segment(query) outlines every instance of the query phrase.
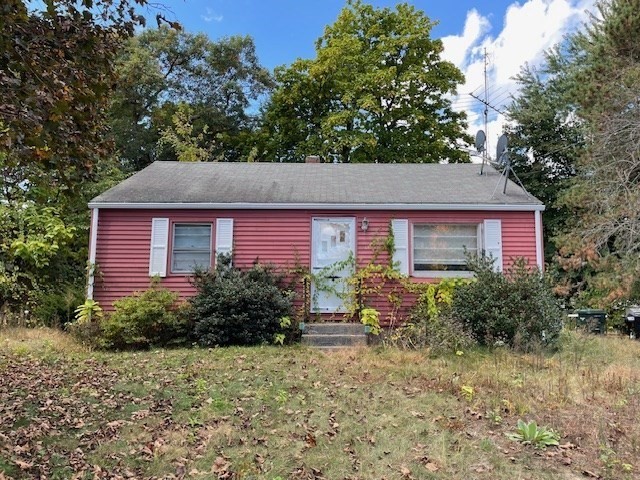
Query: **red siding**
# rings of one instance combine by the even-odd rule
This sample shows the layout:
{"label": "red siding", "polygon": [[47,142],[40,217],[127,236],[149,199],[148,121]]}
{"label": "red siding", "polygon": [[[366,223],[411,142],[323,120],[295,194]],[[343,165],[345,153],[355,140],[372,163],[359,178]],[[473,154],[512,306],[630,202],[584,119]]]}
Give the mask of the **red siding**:
{"label": "red siding", "polygon": [[[510,266],[514,257],[526,257],[533,266],[536,261],[536,249],[534,212],[509,212],[381,211],[352,212],[342,211],[276,210],[271,211],[261,210],[145,210],[101,209],[99,213],[96,258],[98,273],[95,283],[94,298],[109,310],[114,300],[149,287],[149,253],[152,217],[168,217],[172,224],[185,222],[211,223],[213,227],[212,243],[215,242],[215,218],[234,218],[234,264],[240,267],[248,267],[257,259],[262,263],[271,263],[287,268],[293,268],[297,264],[309,269],[311,242],[311,219],[315,216],[356,217],[356,256],[360,265],[368,263],[373,254],[372,242],[377,238],[383,239],[387,236],[390,219],[405,218],[411,222],[446,222],[479,223],[486,219],[502,219],[503,261],[505,269]],[[169,267],[167,277],[161,280],[164,286],[180,293],[182,297],[192,295],[194,290],[185,274],[171,274]],[[376,305],[381,310],[381,317],[387,318],[389,311],[385,300]],[[364,216],[369,220],[369,230],[363,233],[359,227]],[[378,261],[389,261],[383,250]],[[171,248],[169,244],[169,264]]]}

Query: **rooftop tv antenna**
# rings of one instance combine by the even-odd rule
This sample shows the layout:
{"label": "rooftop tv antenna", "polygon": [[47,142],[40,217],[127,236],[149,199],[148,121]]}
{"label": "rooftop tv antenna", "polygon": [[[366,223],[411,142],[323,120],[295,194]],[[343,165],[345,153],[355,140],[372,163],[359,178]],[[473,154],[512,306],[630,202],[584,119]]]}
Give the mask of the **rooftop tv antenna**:
{"label": "rooftop tv antenna", "polygon": [[510,156],[508,149],[508,139],[506,134],[502,134],[499,138],[497,143],[495,164],[498,168],[502,168],[502,172],[497,184],[492,195],[493,198],[500,184],[500,181],[504,178],[503,194],[505,195],[510,174],[512,174],[518,184],[525,192],[528,197],[530,195],[513,169]]}

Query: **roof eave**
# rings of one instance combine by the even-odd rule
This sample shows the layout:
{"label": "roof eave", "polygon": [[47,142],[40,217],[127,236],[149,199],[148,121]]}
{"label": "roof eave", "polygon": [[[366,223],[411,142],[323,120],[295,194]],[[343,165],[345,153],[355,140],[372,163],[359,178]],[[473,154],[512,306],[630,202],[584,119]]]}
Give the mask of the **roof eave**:
{"label": "roof eave", "polygon": [[250,203],[246,202],[238,203],[206,203],[202,202],[184,203],[153,202],[149,203],[127,202],[106,202],[94,201],[89,203],[89,208],[122,209],[173,209],[177,210],[190,209],[215,209],[238,210],[304,210],[308,209],[319,210],[407,210],[430,211],[439,210],[462,211],[544,211],[546,207],[542,204],[509,204],[475,203],[470,204],[458,203],[449,204],[439,203],[369,203],[365,204],[353,203]]}

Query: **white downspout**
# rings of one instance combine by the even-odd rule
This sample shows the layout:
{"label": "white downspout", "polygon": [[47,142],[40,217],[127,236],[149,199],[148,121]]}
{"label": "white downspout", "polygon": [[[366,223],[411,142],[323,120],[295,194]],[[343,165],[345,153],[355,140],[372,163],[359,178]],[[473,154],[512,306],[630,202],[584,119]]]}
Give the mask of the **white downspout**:
{"label": "white downspout", "polygon": [[95,275],[94,276],[95,268],[97,240],[99,208],[93,208],[91,211],[91,221],[90,238],[89,255],[88,274],[87,295],[87,299],[93,299]]}
{"label": "white downspout", "polygon": [[542,243],[542,224],[541,211],[537,210],[535,212],[535,229],[536,261],[537,265],[541,272],[544,270],[543,246]]}

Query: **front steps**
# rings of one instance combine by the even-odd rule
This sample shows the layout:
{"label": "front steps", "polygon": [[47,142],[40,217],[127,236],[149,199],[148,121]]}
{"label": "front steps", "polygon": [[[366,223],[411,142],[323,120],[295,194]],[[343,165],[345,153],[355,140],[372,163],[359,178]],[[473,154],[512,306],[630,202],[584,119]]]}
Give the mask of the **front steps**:
{"label": "front steps", "polygon": [[325,350],[345,349],[355,347],[366,346],[368,343],[364,325],[357,323],[305,323],[302,333],[302,344]]}

